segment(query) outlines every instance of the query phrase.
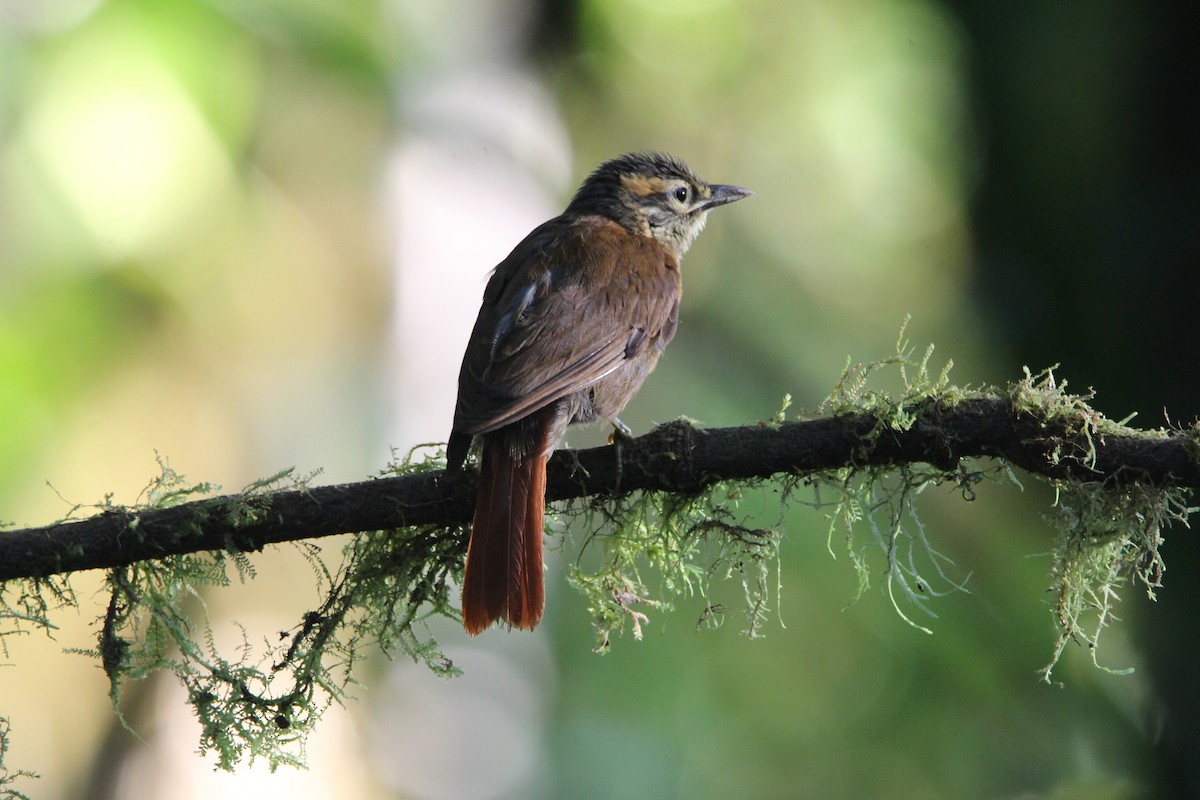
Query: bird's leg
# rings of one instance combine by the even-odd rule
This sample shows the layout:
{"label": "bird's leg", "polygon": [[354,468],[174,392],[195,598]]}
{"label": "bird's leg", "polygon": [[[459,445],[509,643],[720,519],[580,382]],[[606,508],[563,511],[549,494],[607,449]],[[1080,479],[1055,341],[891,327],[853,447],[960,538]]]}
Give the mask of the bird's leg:
{"label": "bird's leg", "polygon": [[623,468],[622,447],[623,443],[632,441],[634,437],[631,429],[619,419],[614,416],[610,421],[613,429],[608,438],[608,442],[614,446],[616,478],[614,485],[614,492],[618,491],[623,477]]}

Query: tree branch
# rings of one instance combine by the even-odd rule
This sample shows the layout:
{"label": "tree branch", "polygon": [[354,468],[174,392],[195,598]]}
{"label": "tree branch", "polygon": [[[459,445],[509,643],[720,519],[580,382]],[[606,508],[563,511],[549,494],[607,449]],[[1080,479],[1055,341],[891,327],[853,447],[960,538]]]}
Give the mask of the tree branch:
{"label": "tree branch", "polygon": [[[919,462],[954,470],[960,458],[985,456],[1001,458],[1029,472],[1054,479],[1200,488],[1200,461],[1194,436],[1098,426],[1080,414],[1060,415],[1044,409],[1020,407],[1011,397],[979,397],[948,403],[931,400],[914,410],[912,423],[900,431],[869,411],[803,421],[704,430],[682,420],[665,424],[640,437],[620,444],[619,459],[613,447],[560,451],[551,459],[547,484],[549,501],[637,490],[695,493],[720,481]],[[471,518],[476,486],[471,472],[449,479],[441,470],[310,489],[209,498],[158,510],[111,509],[86,519],[0,533],[0,581],[123,565],[138,561],[208,550],[256,551],[271,543],[424,524],[460,525]]]}

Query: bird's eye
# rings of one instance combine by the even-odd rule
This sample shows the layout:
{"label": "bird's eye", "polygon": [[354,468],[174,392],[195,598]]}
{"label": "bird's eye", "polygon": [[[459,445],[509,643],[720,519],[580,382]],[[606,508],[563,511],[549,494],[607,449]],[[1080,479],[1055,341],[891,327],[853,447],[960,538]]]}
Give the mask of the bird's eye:
{"label": "bird's eye", "polygon": [[687,186],[680,186],[673,190],[672,195],[675,200],[681,204],[688,202],[690,192]]}

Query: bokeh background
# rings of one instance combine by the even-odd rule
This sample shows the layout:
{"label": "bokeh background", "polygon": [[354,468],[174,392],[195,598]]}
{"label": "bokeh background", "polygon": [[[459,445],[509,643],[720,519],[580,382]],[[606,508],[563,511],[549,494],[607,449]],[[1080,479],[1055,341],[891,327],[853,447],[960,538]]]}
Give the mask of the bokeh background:
{"label": "bokeh background", "polygon": [[[810,411],[827,394],[847,360],[887,356],[906,313],[913,345],[934,342],[960,384],[1001,384],[1055,363],[1074,389],[1096,388],[1101,410],[1148,427],[1192,423],[1200,411],[1198,329],[1197,4],[877,1],[651,0],[0,0],[0,520],[25,526],[61,518],[77,503],[134,502],[164,456],[179,472],[233,489],[290,465],[330,482],[360,480],[384,466],[393,448],[446,438],[458,365],[487,273],[532,226],[557,212],[592,166],[625,150],[655,148],[681,154],[707,179],[753,187],[756,197],[717,212],[687,260],[682,330],[656,373],[623,418],[637,431],[682,414],[716,426],[770,417],[787,392]],[[157,678],[127,690],[127,711],[140,741],[114,722],[97,663],[61,650],[92,645],[97,577],[76,576],[83,609],[60,614],[55,635],[9,636],[0,668],[0,711],[14,726],[8,766],[42,773],[17,787],[38,798],[332,796],[374,798],[676,797],[1107,798],[1194,796],[1200,793],[1197,551],[1186,529],[1168,533],[1166,584],[1154,604],[1130,587],[1100,659],[1134,675],[1110,676],[1070,647],[1050,687],[1035,677],[1052,651],[1046,489],[1025,480],[1025,490],[985,485],[971,504],[944,489],[922,496],[928,532],[971,591],[938,599],[929,637],[902,622],[876,582],[857,603],[851,565],[828,555],[823,514],[798,507],[785,518],[780,598],[762,641],[742,638],[738,620],[697,632],[700,597],[653,616],[641,643],[626,634],[606,657],[595,656],[585,608],[563,577],[580,544],[571,538],[550,561],[548,618],[535,634],[494,632],[471,641],[448,622],[433,631],[466,676],[439,681],[412,664],[375,658],[358,673],[357,703],[331,710],[307,749],[310,771],[214,773],[176,686]],[[292,625],[314,599],[308,566],[285,551],[258,557],[259,580],[208,599],[217,638],[237,642],[232,618],[263,634]],[[770,522],[779,516],[768,496],[746,503]],[[604,431],[583,431],[571,444],[600,442]]]}

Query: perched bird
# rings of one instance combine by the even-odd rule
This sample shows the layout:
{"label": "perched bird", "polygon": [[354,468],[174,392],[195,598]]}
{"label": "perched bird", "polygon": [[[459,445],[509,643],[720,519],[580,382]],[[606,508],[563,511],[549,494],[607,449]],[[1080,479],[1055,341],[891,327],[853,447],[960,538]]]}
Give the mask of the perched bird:
{"label": "perched bird", "polygon": [[681,291],[680,260],[703,228],[710,209],[751,195],[747,188],[704,183],[682,160],[659,153],[627,154],[602,164],[585,180],[563,214],[536,227],[492,272],[461,366],[456,410],[447,450],[448,472],[459,471],[475,438],[481,440],[479,489],[465,569],[462,603],[464,628],[474,636],[498,620],[519,628],[533,629],[544,612],[543,546],[546,462],[571,423],[605,419],[627,432],[616,417],[652,369],[677,329]]}

